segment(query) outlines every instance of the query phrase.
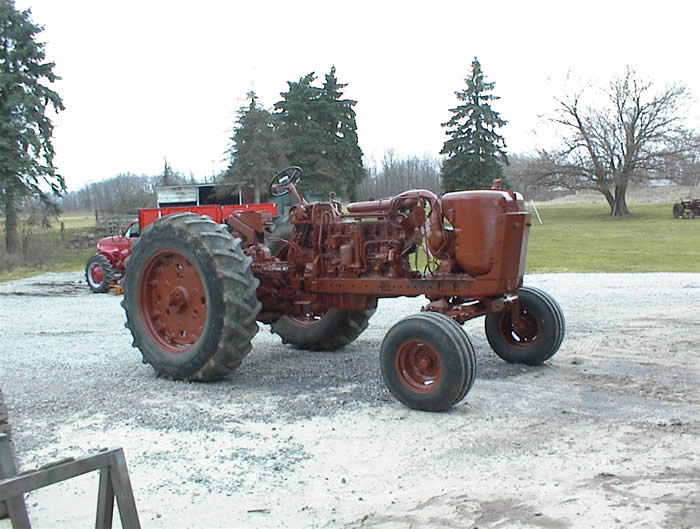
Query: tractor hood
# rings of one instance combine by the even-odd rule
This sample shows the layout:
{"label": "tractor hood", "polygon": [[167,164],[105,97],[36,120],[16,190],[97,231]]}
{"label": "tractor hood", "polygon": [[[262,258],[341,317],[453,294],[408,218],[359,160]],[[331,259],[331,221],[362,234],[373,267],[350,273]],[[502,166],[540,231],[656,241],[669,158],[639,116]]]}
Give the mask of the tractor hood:
{"label": "tractor hood", "polygon": [[102,238],[98,240],[97,245],[98,249],[102,250],[119,249],[123,248],[125,245],[129,246],[129,240],[123,236],[119,235],[114,235],[116,236],[111,236]]}

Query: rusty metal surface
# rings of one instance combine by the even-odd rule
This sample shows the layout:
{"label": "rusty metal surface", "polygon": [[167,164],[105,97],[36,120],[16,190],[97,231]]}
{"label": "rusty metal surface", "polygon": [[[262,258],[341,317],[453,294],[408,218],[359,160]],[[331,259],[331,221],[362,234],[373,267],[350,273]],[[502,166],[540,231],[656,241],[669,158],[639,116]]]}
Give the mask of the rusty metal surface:
{"label": "rusty metal surface", "polygon": [[[263,307],[260,316],[264,322],[275,318],[274,314],[301,315],[311,312],[319,306],[361,310],[375,306],[377,298],[424,295],[432,300],[445,299],[445,313],[460,321],[481,315],[487,310],[507,310],[509,305],[492,301],[506,295],[514,296],[524,273],[530,215],[525,210],[522,196],[511,191],[487,190],[449,193],[440,199],[429,190],[410,190],[394,197],[350,204],[345,215],[335,202],[299,203],[290,210],[289,219],[293,230],[283,253],[273,257],[259,241],[259,219],[238,217],[233,228],[234,235],[240,237],[246,252],[253,260],[252,269],[260,284],[257,293]],[[423,271],[416,270],[418,251],[428,256],[428,263]]]}
{"label": "rusty metal surface", "polygon": [[206,292],[198,271],[187,257],[173,250],[163,250],[158,252],[146,263],[143,273],[144,280],[140,283],[138,296],[140,311],[145,329],[159,346],[173,354],[178,354],[188,351],[197,341],[203,332],[207,315]]}

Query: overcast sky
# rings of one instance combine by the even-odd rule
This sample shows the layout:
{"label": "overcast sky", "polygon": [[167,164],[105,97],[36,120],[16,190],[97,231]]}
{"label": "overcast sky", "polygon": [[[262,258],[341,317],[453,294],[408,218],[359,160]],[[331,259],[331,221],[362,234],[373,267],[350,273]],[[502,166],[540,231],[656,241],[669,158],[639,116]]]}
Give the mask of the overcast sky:
{"label": "overcast sky", "polygon": [[[268,108],[278,101],[287,84],[314,70],[321,80],[334,64],[340,81],[348,84],[344,96],[355,99],[359,139],[367,163],[381,159],[384,150],[392,148],[400,155],[438,155],[446,136],[443,127],[457,101],[453,92],[463,89],[474,56],[478,57],[488,81],[496,82],[495,94],[502,98],[493,106],[509,124],[501,130],[510,152],[525,153],[553,142],[552,130],[544,118],[554,109],[554,97],[590,82],[603,85],[631,64],[641,76],[663,86],[675,81],[686,84],[695,97],[700,97],[698,18],[693,2],[603,1],[568,2],[500,1],[307,1],[119,0],[16,0],[17,9],[32,8],[32,20],[46,29],[40,36],[62,80],[55,85],[67,108],[55,118],[56,163],[70,190],[123,173],[159,174],[166,158],[173,168],[202,180],[226,167],[225,154],[238,108],[246,104],[245,95],[253,88]],[[700,130],[700,106],[694,101],[688,110],[688,125]]]}

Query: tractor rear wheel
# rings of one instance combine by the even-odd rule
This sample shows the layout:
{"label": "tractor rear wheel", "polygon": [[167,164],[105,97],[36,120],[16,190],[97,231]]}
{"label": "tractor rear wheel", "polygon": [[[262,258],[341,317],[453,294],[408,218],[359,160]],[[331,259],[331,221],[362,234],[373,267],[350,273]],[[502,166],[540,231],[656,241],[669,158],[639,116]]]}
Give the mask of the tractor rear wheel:
{"label": "tractor rear wheel", "polygon": [[[316,312],[311,312],[297,316],[283,316],[271,324],[271,331],[281,336],[284,344],[289,343],[299,348],[305,349],[330,351],[339,349],[351,343],[367,328],[369,320],[374,313],[376,309],[354,311],[335,308],[331,308]],[[278,218],[273,229],[267,237],[267,245],[273,255],[285,260],[288,246],[284,241],[291,239],[293,231],[288,215]]]}
{"label": "tractor rear wheel", "polygon": [[87,284],[93,293],[104,293],[108,292],[118,274],[115,268],[106,256],[98,253],[90,257],[87,262],[85,270],[85,276]]}
{"label": "tractor rear wheel", "polygon": [[487,340],[496,354],[506,362],[530,365],[539,365],[553,356],[560,347],[565,335],[565,317],[559,305],[547,292],[531,287],[523,287],[518,290],[520,309],[520,324],[513,326],[511,311],[488,313],[485,320],[485,328]]}
{"label": "tractor rear wheel", "polygon": [[473,347],[464,329],[447,316],[430,311],[410,316],[399,322],[391,328],[383,340],[380,352],[380,363],[383,377],[388,388],[394,397],[408,407],[425,411],[445,411],[461,401],[472,387],[476,374],[476,360]]}
{"label": "tractor rear wheel", "polygon": [[239,239],[232,237],[225,227],[204,216],[187,212],[163,217],[147,227],[129,257],[124,280],[125,296],[122,304],[126,313],[126,326],[131,331],[134,341],[133,345],[142,351],[144,362],[151,364],[158,374],[169,378],[203,381],[219,379],[238,367],[251,348],[251,340],[258,330],[256,318],[261,306],[256,296],[258,281],[251,272],[251,259],[242,252]]}
{"label": "tractor rear wheel", "polygon": [[339,349],[353,342],[368,326],[368,321],[377,309],[363,310],[348,310],[336,308],[332,308],[320,313],[309,313],[297,316],[283,316],[271,324],[271,331],[279,335],[284,343],[289,343],[299,348],[322,351],[331,351]]}
{"label": "tractor rear wheel", "polygon": [[673,217],[675,218],[679,218],[683,217],[684,212],[684,208],[682,204],[680,203],[675,203],[673,207]]}

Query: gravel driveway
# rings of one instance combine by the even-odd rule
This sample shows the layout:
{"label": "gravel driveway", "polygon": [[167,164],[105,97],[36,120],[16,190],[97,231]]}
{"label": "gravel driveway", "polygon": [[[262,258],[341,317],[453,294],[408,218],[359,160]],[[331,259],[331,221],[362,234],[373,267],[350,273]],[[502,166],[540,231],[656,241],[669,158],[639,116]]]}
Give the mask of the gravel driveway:
{"label": "gravel driveway", "polygon": [[[263,325],[243,366],[223,381],[203,385],[159,379],[131,345],[119,296],[90,294],[81,273],[51,274],[0,284],[0,383],[8,405],[21,467],[26,470],[69,456],[80,456],[104,447],[124,447],[143,528],[550,528],[700,528],[700,274],[549,274],[526,276],[525,284],[545,289],[559,300],[567,319],[567,336],[559,353],[542,367],[508,366],[489,351],[481,318],[465,326],[478,353],[478,379],[464,401],[445,414],[410,411],[395,401],[383,386],[377,356],[383,335],[398,320],[420,309],[423,299],[383,299],[365,334],[338,353],[304,352],[285,345]],[[98,476],[88,475],[26,496],[34,529],[93,526]]]}

